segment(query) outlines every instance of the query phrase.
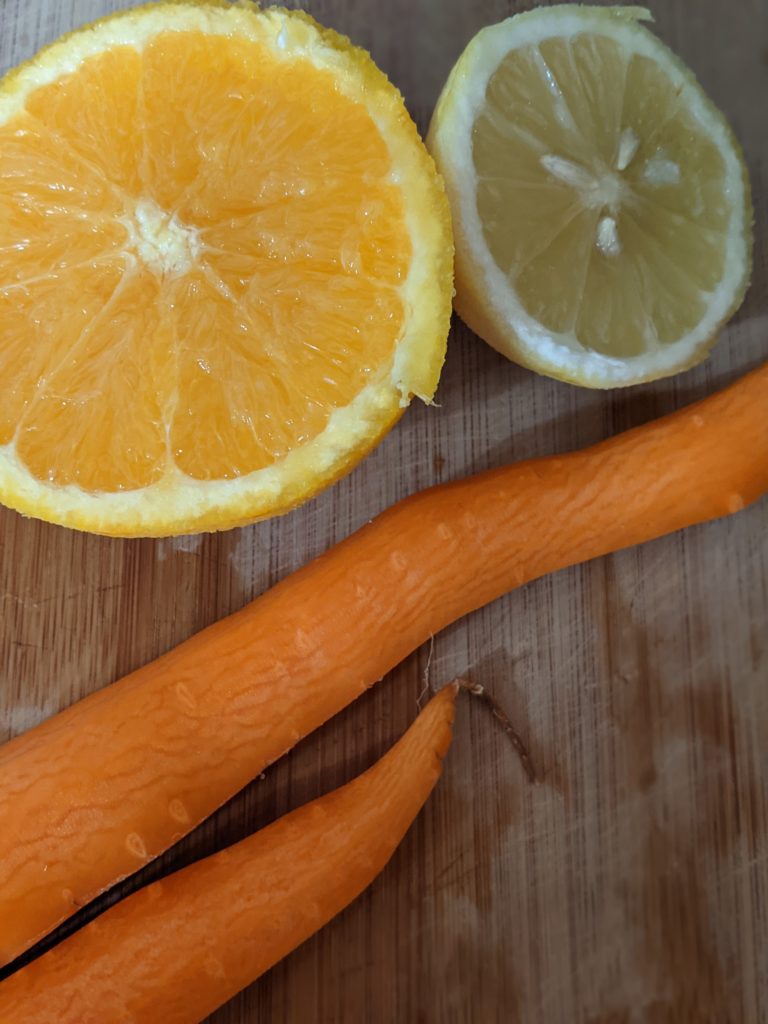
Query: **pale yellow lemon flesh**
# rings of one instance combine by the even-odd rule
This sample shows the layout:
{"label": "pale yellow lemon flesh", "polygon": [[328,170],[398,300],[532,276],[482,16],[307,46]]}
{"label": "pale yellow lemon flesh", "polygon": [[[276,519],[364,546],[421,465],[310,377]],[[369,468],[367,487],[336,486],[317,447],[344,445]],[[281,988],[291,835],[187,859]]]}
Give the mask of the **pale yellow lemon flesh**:
{"label": "pale yellow lemon flesh", "polygon": [[638,20],[642,10],[570,6],[538,9],[482,31],[461,56],[438,103],[428,142],[446,179],[457,237],[457,309],[480,335],[511,358],[556,377],[598,387],[628,384],[672,373],[704,357],[721,324],[743,297],[750,269],[751,210],[748,183],[741,155],[722,115],[711,105],[690,73]]}

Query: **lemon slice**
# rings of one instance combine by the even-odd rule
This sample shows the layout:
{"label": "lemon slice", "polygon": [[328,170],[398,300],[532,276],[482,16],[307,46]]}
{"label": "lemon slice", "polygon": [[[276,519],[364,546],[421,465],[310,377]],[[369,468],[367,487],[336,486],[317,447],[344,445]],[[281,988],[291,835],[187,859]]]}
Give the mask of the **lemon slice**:
{"label": "lemon slice", "polygon": [[651,17],[643,8],[602,8],[571,5],[538,9],[484,29],[471,41],[451,73],[434,113],[428,143],[446,182],[453,215],[456,244],[456,310],[474,331],[509,358],[553,377],[592,387],[624,386],[673,374],[705,358],[721,325],[742,301],[750,273],[752,215],[748,179],[741,152],[724,118],[704,94],[690,70],[638,21]]}

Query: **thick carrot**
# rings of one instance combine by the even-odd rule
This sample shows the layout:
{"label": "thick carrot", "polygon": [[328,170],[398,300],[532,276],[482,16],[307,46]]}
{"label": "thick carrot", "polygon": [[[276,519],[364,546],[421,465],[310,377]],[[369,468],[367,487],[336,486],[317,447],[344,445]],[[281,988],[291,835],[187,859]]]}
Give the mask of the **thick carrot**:
{"label": "thick carrot", "polygon": [[429,637],[454,620],[519,585],[554,570],[742,509],[768,489],[768,363],[722,392],[684,410],[580,452],[523,462],[423,492],[402,502],[238,612],[194,636],[169,653],[8,743],[0,755],[0,958],[10,960],[91,898],[169,847],[300,739],[340,710]]}
{"label": "thick carrot", "polygon": [[372,768],[343,787],[300,808],[242,842],[131,895],[45,955],[0,984],[0,1022],[11,1024],[196,1024],[299,945],[356,898],[383,869],[437,782],[450,741],[457,687],[454,683],[433,698],[399,742]]}

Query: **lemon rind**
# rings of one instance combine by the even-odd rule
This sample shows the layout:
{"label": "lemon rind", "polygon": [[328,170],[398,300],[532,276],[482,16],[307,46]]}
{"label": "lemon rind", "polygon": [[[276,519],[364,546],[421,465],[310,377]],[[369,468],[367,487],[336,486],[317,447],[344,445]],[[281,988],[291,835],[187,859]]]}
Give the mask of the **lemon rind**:
{"label": "lemon rind", "polygon": [[[540,373],[584,386],[603,388],[628,386],[679,372],[704,359],[717,339],[719,329],[742,302],[750,278],[752,235],[752,210],[749,180],[741,150],[725,118],[704,93],[694,75],[672,51],[638,21],[644,9],[603,8],[578,5],[533,9],[480,31],[469,44],[451,72],[432,119],[426,142],[443,176],[452,207],[456,242],[456,310],[471,329],[502,354]],[[693,330],[678,341],[636,357],[620,358],[607,356],[582,347],[573,335],[559,335],[544,327],[524,310],[503,272],[495,264],[485,242],[476,204],[470,135],[491,76],[509,51],[554,37],[586,32],[606,35],[661,64],[684,96],[689,108],[718,146],[726,165],[726,179],[734,192],[726,244],[725,275],[705,315]]]}

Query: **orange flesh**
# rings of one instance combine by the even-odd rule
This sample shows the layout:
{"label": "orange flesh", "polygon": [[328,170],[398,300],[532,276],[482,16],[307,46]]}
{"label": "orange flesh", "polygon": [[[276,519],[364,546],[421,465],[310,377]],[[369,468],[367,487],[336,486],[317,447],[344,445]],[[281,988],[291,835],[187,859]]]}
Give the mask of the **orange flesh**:
{"label": "orange flesh", "polygon": [[189,31],[161,33],[140,52],[127,45],[85,60],[76,72],[32,93],[23,112],[0,129],[0,444],[15,443],[17,455],[37,479],[104,492],[147,487],[174,467],[198,480],[231,478],[268,466],[324,429],[334,408],[347,406],[366,384],[389,371],[405,317],[397,286],[408,272],[411,250],[399,190],[389,179],[391,160],[386,146],[365,108],[340,93],[333,75],[302,59],[278,60],[257,42]]}

